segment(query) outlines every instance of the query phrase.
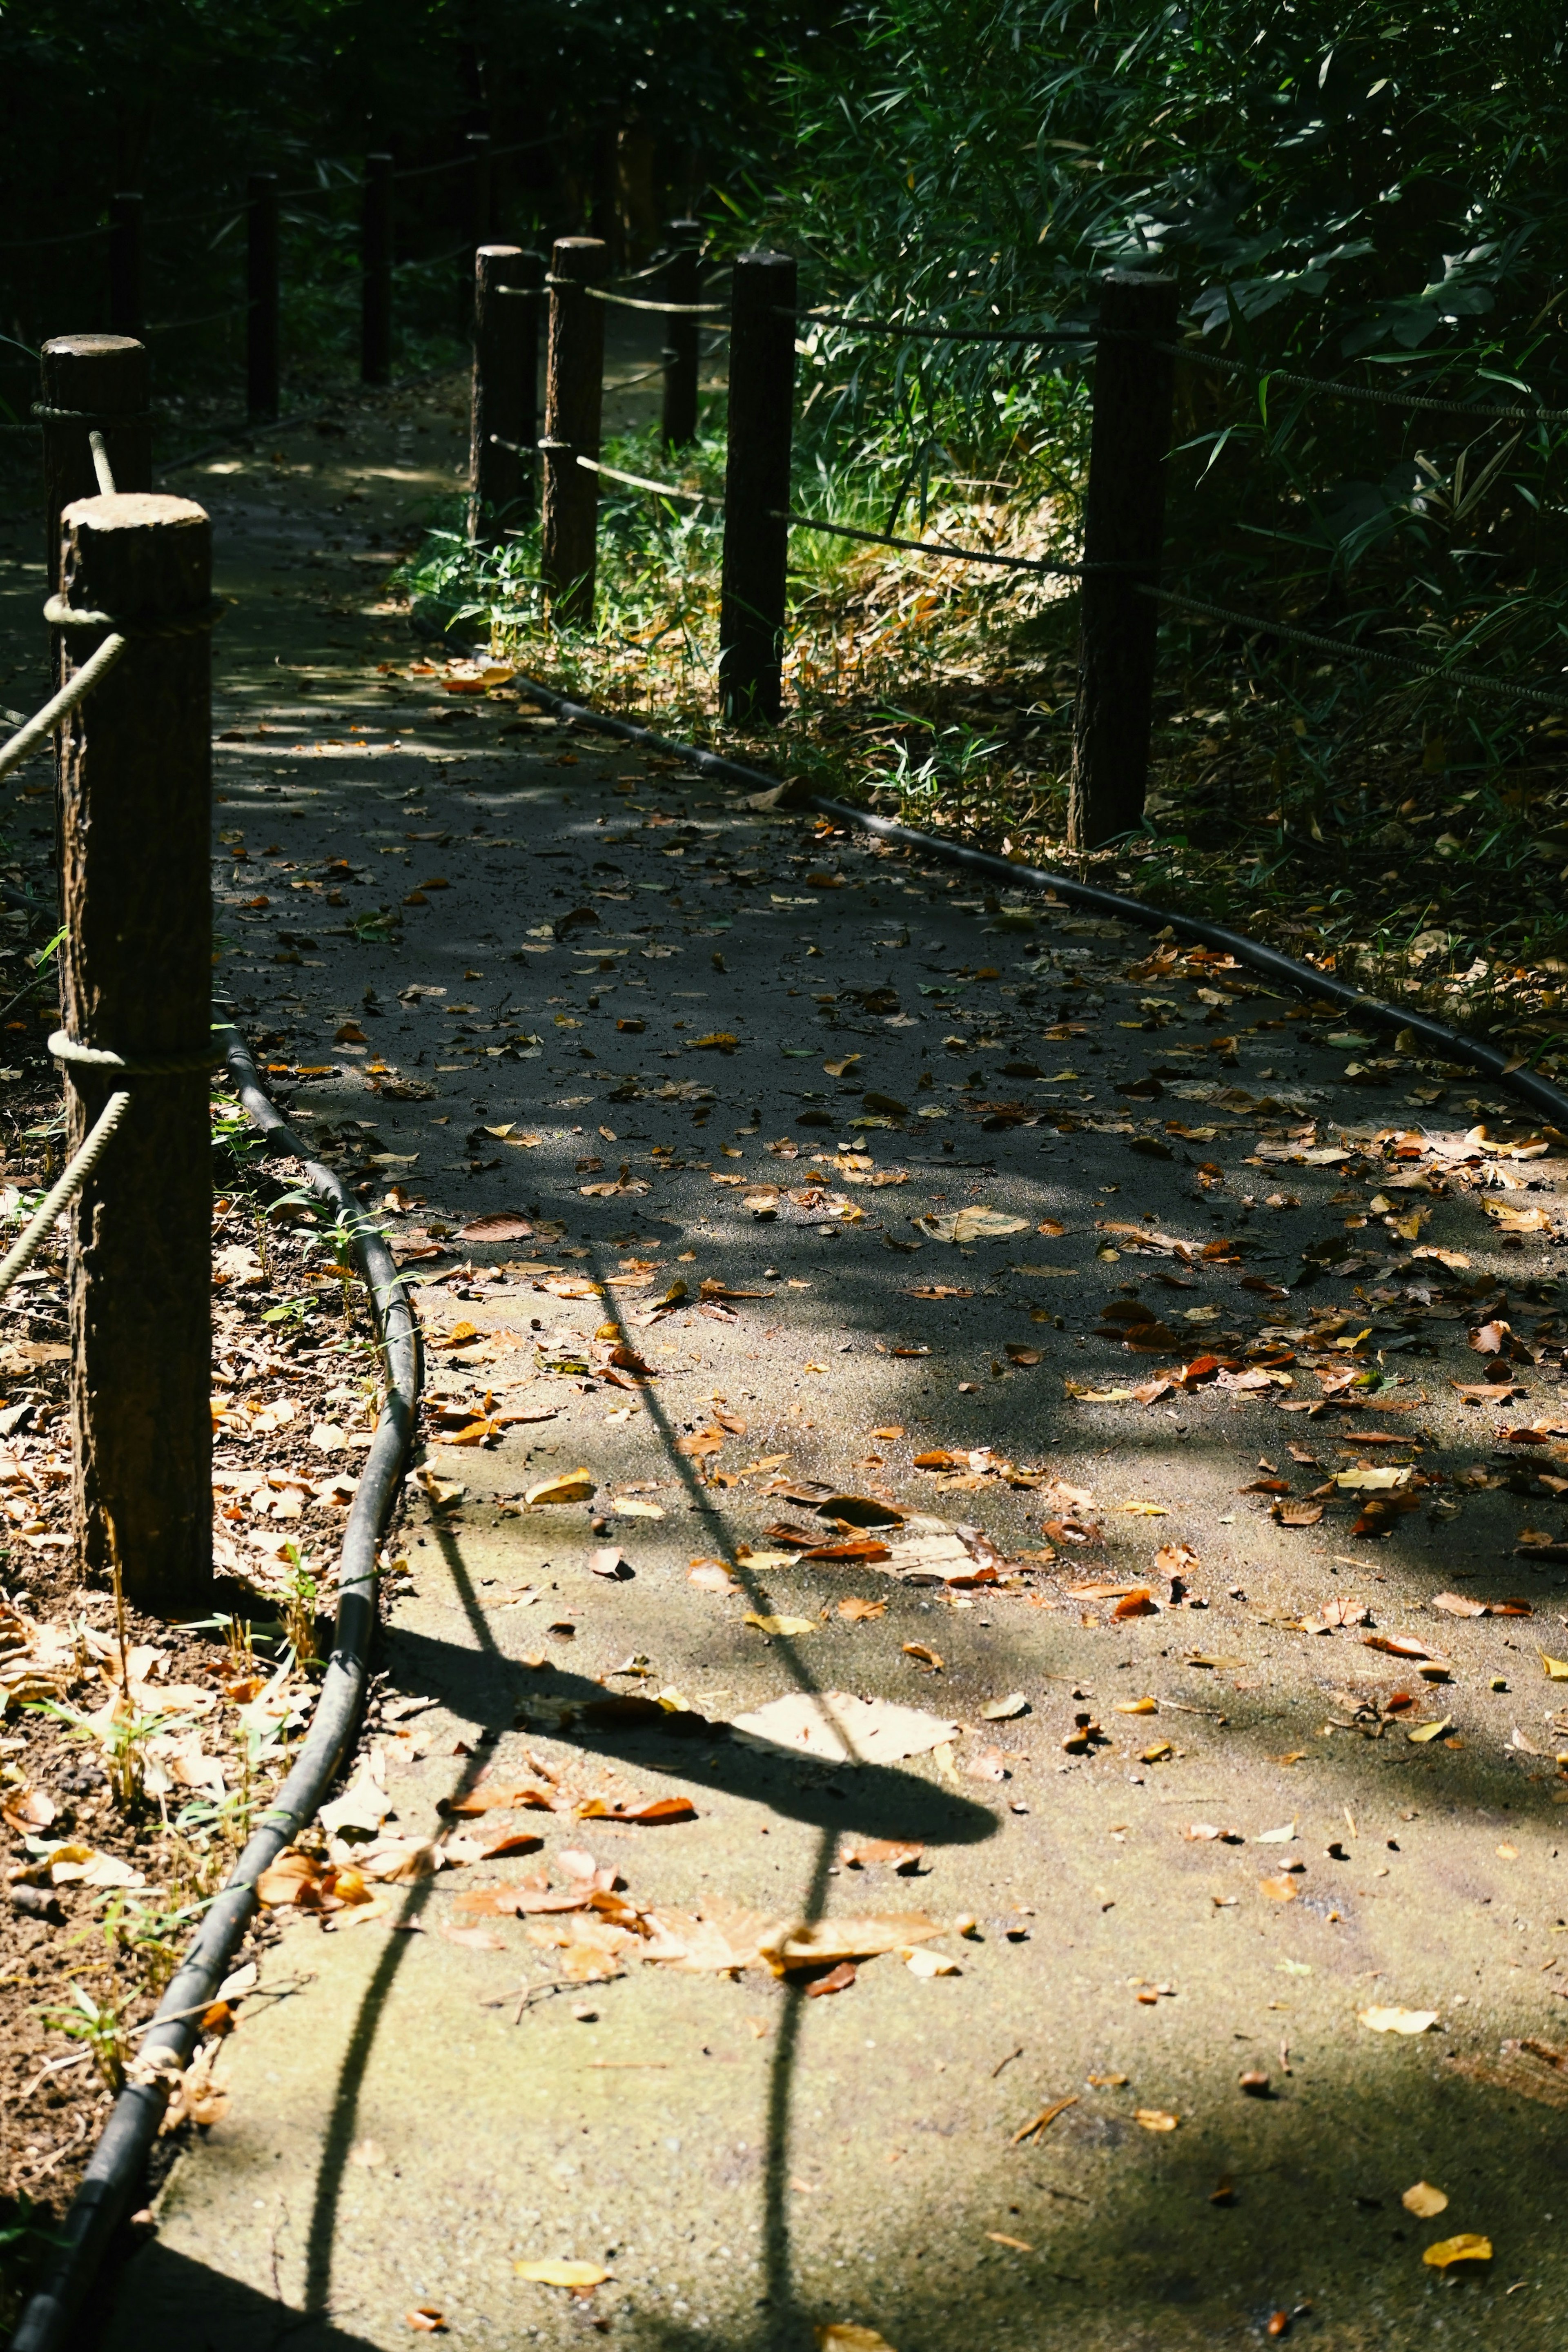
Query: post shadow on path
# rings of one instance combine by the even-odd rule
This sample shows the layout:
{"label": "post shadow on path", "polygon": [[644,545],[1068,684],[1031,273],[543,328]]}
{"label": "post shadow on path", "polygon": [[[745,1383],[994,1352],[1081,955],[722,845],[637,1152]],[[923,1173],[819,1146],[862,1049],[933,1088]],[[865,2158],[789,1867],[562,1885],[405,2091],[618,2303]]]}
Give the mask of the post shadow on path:
{"label": "post shadow on path", "polygon": [[[793,1911],[803,1926],[822,1917],[830,1865],[844,1831],[934,1843],[974,1843],[995,1834],[996,1818],[987,1808],[911,1773],[857,1760],[825,1777],[815,1764],[780,1751],[776,1757],[728,1738],[725,1727],[620,1698],[587,1677],[552,1670],[546,1704],[564,1737],[648,1769],[680,1771],[781,1815],[812,1823],[820,1832],[810,1873]],[[462,1714],[483,1718],[493,1736],[512,1727],[519,1670],[500,1650],[454,1532],[433,1520],[437,1544],[479,1653],[395,1628],[387,1638],[386,1651],[397,1676]],[[331,2310],[336,2217],[363,2086],[383,2020],[411,1938],[393,1932],[365,1990],[340,2070],[320,2163],[305,2254],[304,2313],[325,2315]],[[784,2012],[770,2063],[763,2176],[763,2251],[771,2341],[783,2347],[800,2334],[790,2248],[788,2190],[791,2095],[798,2063],[805,1987],[786,1980]],[[738,1579],[762,1599],[689,1464],[676,1451],[671,1425],[646,1389],[641,1391],[670,1459]],[[815,1694],[819,1688],[795,1643],[779,1643],[798,1687]],[[403,1920],[419,1916],[437,1884],[426,1879],[409,1890]],[[487,1759],[488,1741],[465,1766],[456,1795],[473,1786]],[[693,1750],[693,1733],[705,1743],[700,1768]]]}

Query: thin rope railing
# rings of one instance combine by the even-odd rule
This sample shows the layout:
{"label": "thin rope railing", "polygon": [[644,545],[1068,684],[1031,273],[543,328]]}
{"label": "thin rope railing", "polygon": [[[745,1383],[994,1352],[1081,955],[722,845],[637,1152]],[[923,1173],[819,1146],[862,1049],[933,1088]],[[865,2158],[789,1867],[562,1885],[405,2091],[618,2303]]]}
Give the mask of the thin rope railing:
{"label": "thin rope railing", "polygon": [[1110,562],[1068,562],[1025,557],[914,540],[837,523],[790,510],[770,509],[770,519],[785,520],[794,526],[863,542],[951,559],[1063,576],[1082,576],[1088,573],[1147,570],[1149,566]]}
{"label": "thin rope railing", "polygon": [[[574,459],[578,466],[599,476],[669,499],[711,507],[721,512],[724,501],[708,493],[691,490],[630,473],[580,454]],[[514,445],[501,444],[509,448]]]}
{"label": "thin rope railing", "polygon": [[11,241],[0,246],[0,253],[29,251],[109,236],[114,233],[112,226],[106,225],[24,240]]}
{"label": "thin rope railing", "polygon": [[0,1264],[0,1294],[4,1294],[31,1265],[64,1209],[69,1205],[95,1171],[132,1101],[130,1090],[117,1090],[111,1093],[85,1140],[40,1205],[14,1247]]}
{"label": "thin rope railing", "polygon": [[893,320],[861,319],[851,314],[812,311],[803,313],[784,306],[776,306],[776,315],[791,318],[800,324],[835,324],[870,332],[940,341],[963,341],[996,344],[1028,345],[1089,342],[1100,339],[1100,331],[1094,327],[988,330],[921,325]]}
{"label": "thin rope railing", "polygon": [[142,329],[143,337],[149,337],[181,331],[231,318],[246,316],[255,305],[248,300],[228,305],[219,310],[182,319],[151,324]]}
{"label": "thin rope railing", "polygon": [[1343,402],[1401,408],[1410,412],[1428,412],[1465,418],[1529,422],[1568,422],[1568,409],[1480,404],[1446,401],[1426,395],[1397,393],[1375,387],[1352,385],[1266,366],[1260,368],[1215,353],[1205,352],[1191,344],[1158,341],[1152,347],[1215,373],[1249,376],[1259,385],[1276,382]]}
{"label": "thin rope railing", "polygon": [[1133,583],[1137,592],[1165,604],[1200,617],[1264,634],[1326,654],[1422,677],[1440,682],[1473,688],[1558,710],[1568,710],[1568,695],[1557,695],[1481,672],[1401,654],[1392,653],[1211,604],[1142,582]]}
{"label": "thin rope railing", "polygon": [[46,704],[0,748],[0,778],[13,771],[41,743],[47,740],[122,656],[129,641],[125,635],[111,631],[68,683]]}
{"label": "thin rope railing", "polygon": [[[673,303],[627,297],[609,289],[585,284],[582,289],[593,298],[611,306],[667,316],[689,316],[704,317],[721,315],[728,306],[721,303]],[[547,282],[552,284],[562,282],[579,284],[578,280],[562,281],[551,277]]]}

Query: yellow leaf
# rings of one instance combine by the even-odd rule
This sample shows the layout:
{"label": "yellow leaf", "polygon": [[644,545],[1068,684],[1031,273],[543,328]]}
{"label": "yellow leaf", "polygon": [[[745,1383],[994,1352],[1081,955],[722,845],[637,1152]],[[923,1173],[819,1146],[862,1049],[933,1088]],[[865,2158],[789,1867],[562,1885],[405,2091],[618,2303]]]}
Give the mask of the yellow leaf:
{"label": "yellow leaf", "polygon": [[815,1632],[817,1628],[816,1621],[796,1617],[763,1615],[748,1612],[742,1622],[766,1634],[775,1636],[797,1636]]}
{"label": "yellow leaf", "polygon": [[1174,2130],[1178,2126],[1179,2117],[1165,2111],[1141,2108],[1135,2111],[1133,2120],[1147,2130],[1163,2133]]}
{"label": "yellow leaf", "polygon": [[545,2260],[530,2263],[517,2263],[514,2266],[516,2275],[536,2283],[573,2289],[591,2288],[606,2281],[612,2274],[601,2265],[590,2263],[563,2260]]}
{"label": "yellow leaf", "polygon": [[595,1491],[595,1479],[585,1466],[574,1471],[561,1474],[535,1484],[525,1491],[525,1502],[530,1505],[574,1503],[590,1499]]}
{"label": "yellow leaf", "polygon": [[1160,1742],[1142,1751],[1142,1761],[1151,1764],[1167,1759],[1173,1752],[1173,1745],[1169,1740]]}
{"label": "yellow leaf", "polygon": [[1146,1696],[1132,1701],[1117,1703],[1113,1711],[1133,1715],[1152,1715],[1158,1712],[1158,1701],[1152,1696]]}
{"label": "yellow leaf", "polygon": [[1437,2022],[1437,2012],[1408,2010],[1395,2007],[1373,2007],[1359,2013],[1361,2022],[1372,2031],[1413,2035],[1424,2032]]}
{"label": "yellow leaf", "polygon": [[1407,2210],[1421,2219],[1433,2218],[1447,2208],[1449,2200],[1446,2192],[1422,2179],[1403,2193],[1401,2201]]}
{"label": "yellow leaf", "polygon": [[1417,1725],[1407,1730],[1406,1738],[1411,1744],[1426,1744],[1431,1742],[1451,1728],[1453,1718],[1446,1717],[1440,1719]]}
{"label": "yellow leaf", "polygon": [[874,2329],[853,2323],[836,2323],[816,2329],[818,2352],[894,2352],[894,2348]]}
{"label": "yellow leaf", "polygon": [[1568,1661],[1559,1660],[1543,1652],[1539,1652],[1546,1675],[1550,1679],[1555,1681],[1568,1681]]}
{"label": "yellow leaf", "polygon": [[1429,2266],[1444,2268],[1458,2261],[1490,2261],[1494,2255],[1490,2240],[1476,2233],[1464,2232],[1429,2246],[1424,2252],[1423,2262]]}

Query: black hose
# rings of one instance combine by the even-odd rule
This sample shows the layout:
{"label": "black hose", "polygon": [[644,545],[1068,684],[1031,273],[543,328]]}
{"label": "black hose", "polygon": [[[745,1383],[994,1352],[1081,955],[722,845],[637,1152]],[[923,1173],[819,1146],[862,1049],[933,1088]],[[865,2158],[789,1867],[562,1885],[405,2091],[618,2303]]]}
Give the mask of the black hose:
{"label": "black hose", "polygon": [[[274,1149],[304,1161],[307,1181],[350,1229],[386,1361],[386,1399],[363,1465],[342,1544],[334,1643],[310,1726],[289,1774],[206,1916],[142,2043],[142,2058],[170,2071],[185,2066],[199,2036],[201,2014],[213,2000],[257,1907],[258,1877],[311,1820],[352,1740],[362,1708],[375,1619],[377,1551],[399,1487],[413,1436],[423,1370],[417,1325],[387,1245],[331,1171],[315,1161],[265,1095],[251,1055],[236,1030],[222,1028],[230,1077],[249,1117]],[[169,2084],[157,2079],[129,2084],[117,2097],[66,2221],[60,2246],[43,2284],[28,2300],[12,2341],[12,2352],[63,2352],[71,2326],[142,2172],[164,2112]]]}
{"label": "black hose", "polygon": [[[1058,899],[1157,931],[1168,928],[1180,937],[1229,952],[1238,961],[1305,996],[1330,1002],[1378,1029],[1408,1031],[1449,1060],[1466,1062],[1568,1129],[1568,1093],[1525,1067],[1510,1067],[1510,1057],[1498,1048],[1465,1034],[1418,1011],[1384,1003],[1310,965],[1218,924],[901,825],[858,807],[820,795],[798,793],[780,805],[812,810],[888,840],[1002,881],[1054,894]],[[519,690],[575,723],[676,756],[704,772],[755,787],[784,791],[779,779],[567,699],[542,684],[519,675]]]}

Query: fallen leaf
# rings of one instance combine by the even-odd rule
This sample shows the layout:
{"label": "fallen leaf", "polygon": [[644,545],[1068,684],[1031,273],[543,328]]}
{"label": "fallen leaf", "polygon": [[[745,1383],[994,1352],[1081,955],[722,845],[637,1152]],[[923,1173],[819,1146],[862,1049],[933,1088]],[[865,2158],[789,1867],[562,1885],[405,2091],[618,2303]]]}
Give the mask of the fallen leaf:
{"label": "fallen leaf", "polygon": [[1000,2231],[990,2231],[984,2233],[987,2240],[1021,2252],[1033,2252],[1035,2249],[1031,2243]]}
{"label": "fallen leaf", "polygon": [[815,2329],[818,2352],[894,2352],[894,2348],[876,2329],[852,2323],[836,2323]]}
{"label": "fallen leaf", "polygon": [[1370,2030],[1379,2032],[1394,2032],[1404,2035],[1415,2035],[1426,2032],[1438,2021],[1438,2012],[1392,2007],[1373,2007],[1359,2012],[1360,2021]]}
{"label": "fallen leaf", "polygon": [[807,1998],[836,1994],[848,1990],[857,1982],[858,1969],[853,1961],[842,1961],[805,1987]]}
{"label": "fallen leaf", "polygon": [[1007,1721],[1029,1712],[1029,1703],[1023,1693],[1013,1693],[1005,1697],[986,1703],[980,1710],[982,1719],[988,1721]]}
{"label": "fallen leaf", "polygon": [[508,1948],[504,1937],[482,1927],[456,1926],[448,1922],[443,1922],[439,1931],[446,1940],[463,1948],[486,1951],[504,1950]]}
{"label": "fallen leaf", "polygon": [[901,1645],[903,1654],[933,1672],[942,1672],[944,1663],[941,1655],[928,1645],[921,1643],[906,1643]]}
{"label": "fallen leaf", "polygon": [[1413,1744],[1427,1744],[1452,1729],[1453,1717],[1446,1717],[1436,1720],[1422,1723],[1408,1729],[1406,1733],[1407,1740]]}
{"label": "fallen leaf", "polygon": [[612,1801],[598,1798],[590,1799],[575,1806],[575,1815],[578,1820],[599,1819],[623,1822],[653,1822],[698,1819],[697,1809],[690,1799],[682,1795],[663,1798]]}
{"label": "fallen leaf", "polygon": [[756,1940],[757,1956],[777,1975],[830,1961],[868,1959],[928,1941],[948,1930],[923,1914],[879,1916],[770,1926]]}
{"label": "fallen leaf", "polygon": [[585,2262],[560,2260],[544,2260],[513,2264],[518,2276],[532,2282],[569,2289],[583,2289],[595,2287],[610,2278],[611,2273],[601,2265]]}
{"label": "fallen leaf", "polygon": [[1447,2209],[1450,2201],[1447,2193],[1422,2179],[1403,2192],[1401,2201],[1406,2210],[1422,2219],[1433,2218]]}
{"label": "fallen leaf", "polygon": [[769,1615],[748,1612],[742,1622],[769,1636],[795,1637],[819,1631],[817,1621],[797,1617]]}
{"label": "fallen leaf", "polygon": [[447,2333],[447,2325],[444,2315],[437,2306],[426,2305],[411,2308],[405,2315],[405,2324],[416,2332]]}
{"label": "fallen leaf", "polygon": [[864,1699],[838,1690],[822,1694],[793,1693],[731,1719],[731,1731],[743,1741],[806,1753],[837,1763],[855,1761],[882,1763],[900,1761],[957,1738],[961,1726],[889,1701]]}
{"label": "fallen leaf", "polygon": [[1568,1662],[1551,1656],[1542,1650],[1539,1654],[1547,1678],[1553,1681],[1568,1681]]}
{"label": "fallen leaf", "polygon": [[844,1865],[856,1868],[886,1864],[902,1874],[917,1867],[923,1855],[922,1844],[893,1840],[868,1838],[843,1848],[840,1858]]}
{"label": "fallen leaf", "polygon": [[1003,1238],[1027,1229],[1028,1220],[984,1208],[967,1208],[952,1213],[912,1217],[911,1223],[931,1239],[961,1245],[974,1241]]}
{"label": "fallen leaf", "polygon": [[1465,2232],[1430,2245],[1423,2252],[1423,2263],[1429,2266],[1444,2269],[1459,2261],[1490,2261],[1494,2255],[1491,2241],[1483,2235]]}
{"label": "fallen leaf", "polygon": [[1162,2110],[1142,2108],[1134,2111],[1133,2120],[1147,2130],[1163,2133],[1172,2131],[1178,2127],[1179,2116]]}
{"label": "fallen leaf", "polygon": [[532,1237],[533,1224],[521,1213],[501,1212],[481,1216],[472,1220],[460,1228],[458,1239],[469,1243],[502,1242]]}
{"label": "fallen leaf", "polygon": [[1049,2105],[1019,2128],[1012,2137],[1009,2146],[1017,2146],[1044,2131],[1059,2115],[1079,2103],[1079,2095],[1069,2095]]}
{"label": "fallen leaf", "polygon": [[840,1601],[837,1605],[837,1613],[840,1618],[851,1623],[868,1622],[885,1616],[887,1609],[886,1601],[867,1600],[857,1597],[851,1597]]}
{"label": "fallen leaf", "polygon": [[595,1488],[595,1483],[590,1471],[584,1466],[574,1471],[560,1474],[539,1482],[525,1490],[524,1500],[529,1506],[567,1504],[591,1499]]}
{"label": "fallen leaf", "polygon": [[1258,1892],[1271,1901],[1284,1903],[1295,1900],[1298,1893],[1295,1877],[1289,1875],[1280,1875],[1258,1881]]}

